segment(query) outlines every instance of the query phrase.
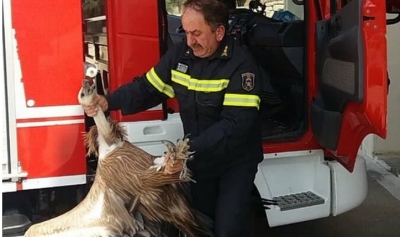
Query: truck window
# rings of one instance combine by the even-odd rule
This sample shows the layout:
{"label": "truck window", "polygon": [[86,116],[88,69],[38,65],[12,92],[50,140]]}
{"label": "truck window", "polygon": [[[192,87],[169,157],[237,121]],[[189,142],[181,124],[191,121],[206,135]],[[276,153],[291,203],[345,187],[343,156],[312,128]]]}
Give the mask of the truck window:
{"label": "truck window", "polygon": [[166,4],[167,12],[169,15],[180,16],[182,12],[182,6],[185,0],[166,0]]}
{"label": "truck window", "polygon": [[272,17],[276,14],[283,11],[289,11],[299,19],[303,20],[304,16],[303,17],[304,12],[303,7],[303,0],[266,0],[262,1],[258,0],[238,0],[236,7],[238,8],[251,9],[255,12],[261,13],[268,17]]}
{"label": "truck window", "polygon": [[[260,11],[264,10],[266,16],[271,17],[273,16],[275,12],[284,11],[290,11],[300,19],[304,18],[303,13],[304,15],[303,5],[299,4],[303,2],[300,0],[267,0],[263,1],[251,0],[253,1],[247,0],[236,0],[236,8],[254,8],[254,11]],[[180,16],[182,13],[182,6],[185,0],[166,0],[166,6],[168,15]]]}

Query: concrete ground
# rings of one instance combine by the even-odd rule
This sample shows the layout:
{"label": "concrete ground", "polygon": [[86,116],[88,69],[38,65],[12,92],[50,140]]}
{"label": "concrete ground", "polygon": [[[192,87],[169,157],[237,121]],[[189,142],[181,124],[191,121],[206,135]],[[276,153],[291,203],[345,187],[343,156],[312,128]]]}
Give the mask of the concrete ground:
{"label": "concrete ground", "polygon": [[400,178],[400,156],[396,155],[397,156],[386,155],[388,156],[378,156],[376,160],[377,160],[377,162],[381,164],[390,172],[396,176]]}
{"label": "concrete ground", "polygon": [[400,178],[394,175],[391,168],[398,168],[400,171],[400,156],[397,160],[386,160],[386,164],[391,163],[392,167],[386,167],[372,160],[367,160],[369,192],[365,202],[357,208],[336,217],[332,217],[284,226],[269,228],[265,220],[259,220],[258,226],[260,231],[257,237],[400,237]]}

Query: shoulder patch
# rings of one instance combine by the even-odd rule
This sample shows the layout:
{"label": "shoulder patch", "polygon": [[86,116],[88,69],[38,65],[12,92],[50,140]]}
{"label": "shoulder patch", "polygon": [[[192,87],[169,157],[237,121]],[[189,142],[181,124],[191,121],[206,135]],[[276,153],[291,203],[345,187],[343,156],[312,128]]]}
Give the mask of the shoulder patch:
{"label": "shoulder patch", "polygon": [[188,69],[188,65],[182,63],[178,63],[176,70],[182,72],[182,73],[186,73]]}
{"label": "shoulder patch", "polygon": [[255,79],[255,74],[253,73],[243,73],[242,75],[241,73],[242,81],[242,88],[247,91],[252,91],[250,90],[254,89]]}

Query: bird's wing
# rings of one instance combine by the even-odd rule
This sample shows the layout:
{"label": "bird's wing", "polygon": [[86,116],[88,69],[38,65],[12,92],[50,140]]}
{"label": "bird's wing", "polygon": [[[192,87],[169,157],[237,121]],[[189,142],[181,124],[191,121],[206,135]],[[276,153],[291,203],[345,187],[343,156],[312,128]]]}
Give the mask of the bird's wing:
{"label": "bird's wing", "polygon": [[135,196],[143,192],[150,191],[157,191],[161,186],[169,184],[185,182],[189,181],[189,178],[180,179],[179,173],[173,174],[164,174],[163,172],[153,168],[150,168],[153,164],[154,157],[141,149],[129,143],[125,143],[122,147],[116,149],[111,152],[103,159],[99,161],[98,172],[109,188],[112,189],[120,195],[123,193],[130,196]]}
{"label": "bird's wing", "polygon": [[132,213],[133,218],[142,222],[144,231],[141,231],[137,233],[134,237],[142,237],[146,236],[151,237],[168,237],[162,230],[162,223],[158,221],[155,221],[151,220],[144,215],[140,212],[136,211],[137,212]]}

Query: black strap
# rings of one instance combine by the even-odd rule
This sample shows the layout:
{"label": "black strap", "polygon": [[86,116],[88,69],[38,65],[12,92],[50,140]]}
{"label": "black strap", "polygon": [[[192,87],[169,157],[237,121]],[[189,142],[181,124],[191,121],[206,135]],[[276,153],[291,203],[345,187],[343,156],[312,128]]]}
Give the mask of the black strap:
{"label": "black strap", "polygon": [[314,0],[314,4],[316,9],[317,15],[317,21],[319,21],[323,19],[322,14],[321,6],[320,5],[318,0]]}
{"label": "black strap", "polygon": [[335,15],[338,8],[337,4],[337,0],[330,0],[330,12],[331,16]]}

